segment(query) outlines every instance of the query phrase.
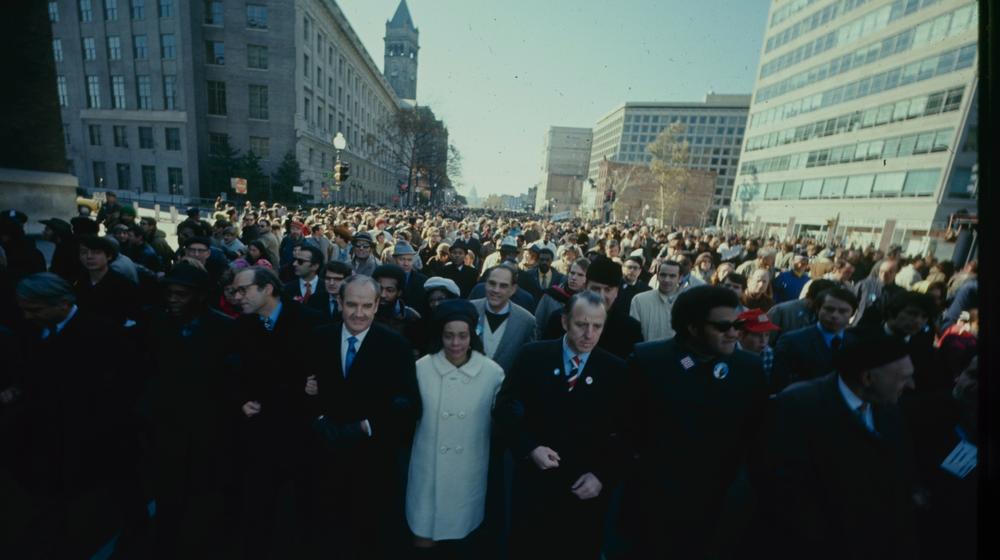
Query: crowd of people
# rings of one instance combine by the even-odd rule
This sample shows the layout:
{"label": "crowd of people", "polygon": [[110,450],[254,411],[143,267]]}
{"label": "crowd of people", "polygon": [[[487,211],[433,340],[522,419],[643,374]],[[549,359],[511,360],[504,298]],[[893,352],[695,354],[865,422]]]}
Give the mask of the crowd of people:
{"label": "crowd of people", "polygon": [[566,221],[461,208],[291,207],[268,203],[192,208],[176,227],[176,248],[153,220],[110,196],[98,216],[38,217],[55,252],[47,260],[24,230],[29,217],[14,209],[0,214],[0,429],[7,452],[0,456],[0,474],[20,521],[8,524],[4,557],[86,558],[114,536],[117,558],[217,558],[970,558],[975,555],[978,297],[977,262],[956,267],[927,255],[903,255],[900,248],[847,247],[808,238],[783,240],[696,229]]}

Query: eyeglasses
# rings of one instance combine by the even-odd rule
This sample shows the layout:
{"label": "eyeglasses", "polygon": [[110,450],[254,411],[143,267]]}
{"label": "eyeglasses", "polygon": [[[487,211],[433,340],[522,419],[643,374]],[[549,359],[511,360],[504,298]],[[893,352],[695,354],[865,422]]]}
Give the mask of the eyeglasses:
{"label": "eyeglasses", "polygon": [[354,244],[355,249],[371,249],[371,245],[369,244]]}
{"label": "eyeglasses", "polygon": [[312,264],[311,259],[294,258],[293,261],[296,264]]}
{"label": "eyeglasses", "polygon": [[185,252],[192,254],[200,254],[209,253],[211,249],[203,248],[187,247]]}
{"label": "eyeglasses", "polygon": [[255,286],[253,283],[241,286],[232,286],[226,289],[226,293],[232,295],[236,295],[245,296],[248,288]]}
{"label": "eyeglasses", "polygon": [[737,320],[735,321],[707,321],[705,323],[721,333],[725,333],[733,329],[741,331],[747,321],[741,320]]}

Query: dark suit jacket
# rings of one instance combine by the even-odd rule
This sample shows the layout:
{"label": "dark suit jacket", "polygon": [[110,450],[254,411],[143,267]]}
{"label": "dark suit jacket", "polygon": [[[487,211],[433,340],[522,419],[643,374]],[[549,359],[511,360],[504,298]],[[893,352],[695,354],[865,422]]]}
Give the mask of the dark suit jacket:
{"label": "dark suit jacket", "polygon": [[424,290],[424,285],[428,277],[417,270],[412,270],[402,295],[405,304],[415,309],[422,315],[426,315],[427,309],[426,294]]}
{"label": "dark suit jacket", "polygon": [[460,269],[452,263],[448,263],[441,271],[441,276],[451,279],[458,285],[462,298],[468,298],[470,293],[478,278],[478,275],[474,267],[464,266]]}
{"label": "dark suit jacket", "polygon": [[[691,533],[675,537],[678,542],[664,544],[683,550],[704,550],[705,542],[679,542],[686,539],[696,541],[702,536],[714,537],[726,492],[735,479],[749,452],[751,437],[759,427],[767,395],[761,361],[758,356],[739,350],[728,356],[701,363],[687,345],[675,338],[638,344],[629,362],[630,440],[639,457],[637,495],[629,498],[629,503],[645,513],[638,515],[654,533],[672,526]],[[721,379],[713,373],[724,365],[729,372]],[[672,557],[699,557],[681,555]]]}
{"label": "dark suit jacket", "polygon": [[[520,272],[518,276],[518,284],[520,288],[530,293],[536,301],[540,300],[545,290],[541,285],[539,276],[540,272],[537,266],[524,271]],[[550,283],[550,287],[560,285],[565,281],[565,276],[553,268],[551,271],[552,278]]]}
{"label": "dark suit jacket", "polygon": [[316,347],[309,346],[309,333],[324,321],[319,313],[294,301],[282,301],[282,309],[272,332],[267,332],[257,315],[242,315],[236,321],[236,337],[241,347],[237,368],[238,379],[232,406],[238,411],[246,401],[258,401],[261,405],[261,413],[249,418],[243,417],[241,424],[246,442],[254,448],[252,455],[260,457],[270,455],[272,459],[293,464],[300,459],[311,434],[310,425],[312,419],[307,408],[307,401],[304,389],[310,371],[300,359],[314,352]]}
{"label": "dark suit jacket", "polygon": [[875,405],[873,411],[876,433],[871,433],[848,407],[839,391],[836,373],[790,386],[775,398],[760,450],[753,467],[754,481],[761,495],[759,517],[772,557],[837,559],[916,558],[916,538],[912,525],[911,455],[902,415],[895,405]]}
{"label": "dark suit jacket", "polygon": [[[624,360],[631,354],[635,345],[642,342],[641,324],[637,320],[618,310],[616,304],[608,316],[600,338],[598,342],[598,346]],[[553,313],[549,319],[546,327],[543,332],[542,339],[550,339],[561,338],[565,332],[562,326],[560,313]]]}
{"label": "dark suit jacket", "polygon": [[[308,301],[303,303],[304,306],[313,310],[319,313],[325,318],[330,318],[329,303],[329,294],[327,293],[323,279],[320,277],[317,282],[316,291],[310,297]],[[298,277],[284,284],[283,289],[283,300],[292,300],[297,297],[301,298],[304,294],[300,287],[300,281]]]}
{"label": "dark suit jacket", "polygon": [[[833,371],[833,353],[826,343],[815,323],[783,335],[779,340],[775,348],[773,370],[774,390],[779,391],[790,384],[799,381],[817,378]],[[857,336],[851,329],[844,332],[843,344],[848,345],[857,340]]]}

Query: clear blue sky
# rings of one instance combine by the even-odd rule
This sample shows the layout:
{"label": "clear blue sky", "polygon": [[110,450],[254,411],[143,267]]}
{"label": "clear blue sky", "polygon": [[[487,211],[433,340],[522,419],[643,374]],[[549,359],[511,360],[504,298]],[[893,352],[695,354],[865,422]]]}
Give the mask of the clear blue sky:
{"label": "clear blue sky", "polygon": [[[474,184],[479,194],[521,194],[540,180],[543,138],[549,126],[593,127],[598,119],[626,101],[701,101],[708,90],[718,93],[748,93],[752,91],[770,0],[621,0],[614,2],[595,0],[407,0],[411,15],[421,35],[417,85],[418,104],[430,106],[449,128],[450,139],[463,154],[463,180],[467,189]],[[397,9],[398,0],[342,0],[338,2],[374,60],[382,67],[384,26]]]}

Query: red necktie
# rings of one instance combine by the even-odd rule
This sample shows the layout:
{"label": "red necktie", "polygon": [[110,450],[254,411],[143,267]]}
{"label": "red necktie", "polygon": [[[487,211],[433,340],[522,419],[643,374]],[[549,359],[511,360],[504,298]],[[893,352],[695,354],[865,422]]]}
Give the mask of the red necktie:
{"label": "red necktie", "polygon": [[303,303],[307,303],[312,294],[312,290],[311,283],[307,282],[306,284],[305,282],[305,292],[303,296],[302,301]]}

